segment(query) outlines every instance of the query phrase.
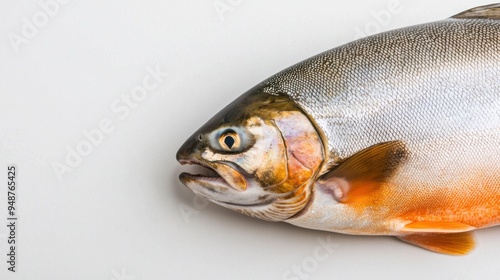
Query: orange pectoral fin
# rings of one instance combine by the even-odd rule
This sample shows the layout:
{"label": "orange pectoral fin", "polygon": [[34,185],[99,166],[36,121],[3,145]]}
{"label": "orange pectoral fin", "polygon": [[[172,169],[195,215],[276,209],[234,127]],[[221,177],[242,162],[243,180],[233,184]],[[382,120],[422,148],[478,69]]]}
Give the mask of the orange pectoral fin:
{"label": "orange pectoral fin", "polygon": [[474,249],[475,245],[474,237],[471,232],[462,232],[458,233],[431,233],[411,234],[403,236],[398,236],[399,239],[406,242],[426,249],[434,252],[451,255],[465,255],[469,253]]}
{"label": "orange pectoral fin", "polygon": [[401,231],[411,233],[409,232],[420,233],[454,233],[465,232],[470,231],[476,229],[476,228],[469,225],[457,222],[447,221],[419,221],[417,222],[412,222],[405,225]]}
{"label": "orange pectoral fin", "polygon": [[334,198],[341,203],[347,203],[360,202],[361,200],[368,199],[385,185],[392,176],[397,168],[403,163],[408,154],[404,143],[397,141],[380,143],[367,148],[357,153],[346,159],[333,169],[321,177],[318,182],[319,186],[333,194]]}

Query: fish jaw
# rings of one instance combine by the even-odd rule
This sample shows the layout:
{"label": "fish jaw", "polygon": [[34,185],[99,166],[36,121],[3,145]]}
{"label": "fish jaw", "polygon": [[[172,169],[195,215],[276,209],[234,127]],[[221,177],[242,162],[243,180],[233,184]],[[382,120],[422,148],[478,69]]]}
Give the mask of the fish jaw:
{"label": "fish jaw", "polygon": [[204,167],[210,171],[212,171],[210,175],[202,174],[194,174],[186,172],[182,172],[179,176],[180,181],[191,189],[193,190],[193,185],[195,184],[200,185],[204,185],[209,188],[214,189],[231,189],[231,186],[212,168],[200,162],[194,160],[188,159],[179,159],[179,163],[183,165],[198,165]]}
{"label": "fish jaw", "polygon": [[[200,166],[208,170],[209,175],[203,174],[195,174],[184,172],[179,175],[179,178],[182,183],[196,194],[213,201],[225,203],[233,203],[238,202],[244,205],[251,205],[259,203],[257,195],[252,198],[248,198],[249,194],[256,188],[252,184],[250,188],[247,188],[249,180],[231,167],[221,163],[209,163],[189,158],[178,158],[178,161],[183,165],[195,165]],[[239,184],[232,184],[227,181],[236,181],[239,180],[243,182]],[[231,173],[226,171],[230,169],[234,170]],[[237,179],[231,178],[231,176],[239,177]],[[238,199],[238,197],[242,197],[243,195],[245,199],[242,198]],[[245,195],[241,193],[246,192]],[[245,187],[241,187],[243,184]]]}

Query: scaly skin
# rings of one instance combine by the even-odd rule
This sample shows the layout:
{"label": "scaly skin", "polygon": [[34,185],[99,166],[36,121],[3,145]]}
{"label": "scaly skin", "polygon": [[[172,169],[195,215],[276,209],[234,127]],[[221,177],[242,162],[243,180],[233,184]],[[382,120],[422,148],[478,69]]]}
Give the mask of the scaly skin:
{"label": "scaly skin", "polygon": [[405,221],[424,220],[445,220],[458,221],[477,227],[486,227],[500,223],[500,128],[500,21],[485,19],[453,19],[392,31],[360,40],[321,54],[286,70],[263,83],[266,92],[284,92],[306,112],[323,134],[333,163],[351,156],[359,150],[381,142],[399,140],[407,145],[410,157],[371,205],[339,205],[325,193],[317,190],[307,211],[287,222],[310,228],[361,234],[387,234],[397,232]]}

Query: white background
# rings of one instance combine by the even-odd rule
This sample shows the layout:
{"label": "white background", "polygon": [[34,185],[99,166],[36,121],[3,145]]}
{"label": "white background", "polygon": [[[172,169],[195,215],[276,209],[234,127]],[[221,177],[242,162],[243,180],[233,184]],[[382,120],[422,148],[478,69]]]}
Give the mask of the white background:
{"label": "white background", "polygon": [[[395,4],[398,9],[387,14],[388,5],[395,0],[331,1],[200,1],[73,1],[63,4],[44,22],[43,9],[36,1],[0,0],[0,279],[283,279],[472,279],[492,279],[499,275],[500,227],[477,231],[478,246],[472,254],[464,257],[450,257],[429,252],[388,237],[349,236],[303,229],[282,223],[271,223],[249,218],[212,204],[206,205],[179,182],[177,176],[183,170],[175,160],[175,153],[185,139],[210,117],[243,92],[273,74],[306,58],[359,37],[358,33],[372,33],[442,19],[488,1],[417,1],[401,0]],[[7,165],[14,163],[18,168],[17,212],[19,217],[17,234],[18,242],[16,273],[7,272],[7,196]],[[80,161],[67,162],[69,152],[89,143],[84,133],[99,130],[99,123],[107,119],[114,129],[94,145]],[[155,88],[147,91],[143,100],[127,107],[120,98],[125,98],[149,76],[148,67],[164,72]],[[53,165],[66,165],[71,172],[56,175]],[[335,249],[325,252],[319,240],[335,242]],[[219,15],[213,4],[231,6],[229,11]],[[25,30],[30,21],[38,24],[37,30]],[[321,252],[321,260],[313,252]]]}

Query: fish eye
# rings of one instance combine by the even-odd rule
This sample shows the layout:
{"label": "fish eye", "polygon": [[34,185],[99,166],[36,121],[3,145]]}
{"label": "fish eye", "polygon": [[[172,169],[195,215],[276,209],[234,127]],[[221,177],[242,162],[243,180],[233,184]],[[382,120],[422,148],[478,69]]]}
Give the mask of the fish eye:
{"label": "fish eye", "polygon": [[220,127],[215,130],[210,134],[208,139],[210,147],[214,152],[231,153],[242,152],[250,147],[256,142],[252,135],[243,127],[232,126],[230,127],[226,126],[224,127]]}
{"label": "fish eye", "polygon": [[229,130],[225,132],[219,137],[219,143],[223,150],[228,151],[232,151],[236,150],[240,148],[241,142],[240,136],[236,132],[232,130]]}

